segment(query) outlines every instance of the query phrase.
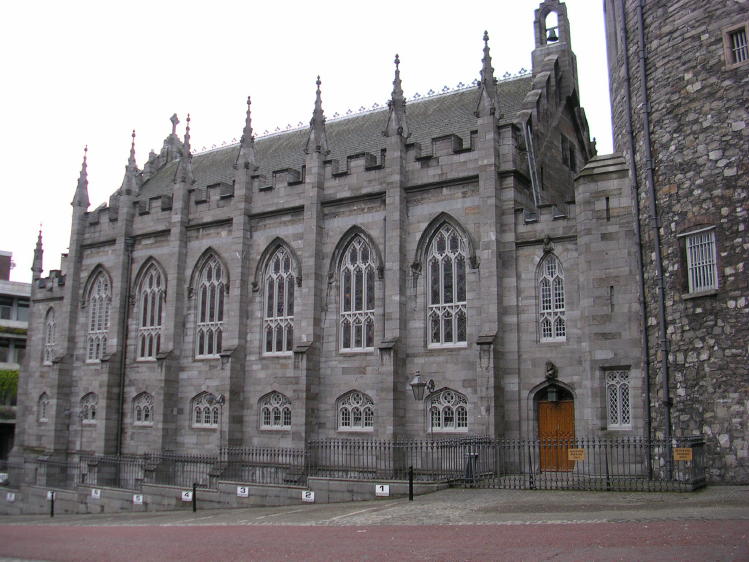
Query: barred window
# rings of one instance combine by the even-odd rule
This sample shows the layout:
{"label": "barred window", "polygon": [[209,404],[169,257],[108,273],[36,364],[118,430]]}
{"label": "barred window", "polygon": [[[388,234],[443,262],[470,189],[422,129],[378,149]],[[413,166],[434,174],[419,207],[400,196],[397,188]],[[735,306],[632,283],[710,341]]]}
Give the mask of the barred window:
{"label": "barred window", "polygon": [[88,298],[87,305],[89,310],[88,317],[87,361],[98,361],[106,353],[112,296],[111,291],[111,282],[105,272],[99,271],[92,283]]}
{"label": "barred window", "polygon": [[265,355],[284,354],[290,354],[293,347],[294,300],[295,278],[292,267],[291,257],[285,248],[279,247],[269,262],[265,277],[265,307],[264,330],[265,337],[264,350]]}
{"label": "barred window", "polygon": [[164,284],[161,273],[155,264],[151,264],[144,274],[138,291],[139,299],[139,308],[138,353],[138,359],[154,359],[160,350],[161,338],[164,310]]}
{"label": "barred window", "polygon": [[341,351],[367,351],[374,348],[375,270],[375,264],[371,248],[362,236],[357,235],[351,241],[344,252],[340,270],[340,311],[340,335]]}
{"label": "barred window", "polygon": [[224,277],[223,267],[215,255],[205,261],[199,277],[197,307],[196,338],[196,357],[202,358],[207,357],[217,357],[222,350],[222,337],[226,287]]}
{"label": "barred window", "polygon": [[84,424],[92,424],[96,423],[97,406],[98,398],[95,393],[91,392],[82,397],[80,403],[80,413],[81,419]]}
{"label": "barred window", "polygon": [[262,429],[283,430],[287,430],[291,429],[291,401],[284,395],[275,391],[260,399],[260,425]]}
{"label": "barred window", "polygon": [[685,235],[686,239],[686,254],[688,278],[688,287],[689,293],[696,293],[711,290],[716,290],[718,286],[717,266],[715,236],[713,228]]}
{"label": "barred window", "polygon": [[749,47],[747,39],[749,24],[744,23],[738,26],[734,26],[723,32],[723,39],[726,62],[729,68],[749,62]]}
{"label": "barred window", "polygon": [[37,414],[37,418],[39,422],[48,422],[49,398],[46,392],[44,392],[38,397]]}
{"label": "barred window", "polygon": [[207,392],[202,392],[193,398],[191,406],[192,416],[192,427],[197,428],[217,428],[219,424],[220,412],[220,402],[214,394]]}
{"label": "barred window", "polygon": [[427,255],[427,267],[428,301],[427,322],[429,333],[428,347],[433,348],[459,346],[465,345],[467,340],[466,329],[466,241],[452,226],[445,224],[437,232],[431,242]]}
{"label": "barred window", "polygon": [[44,364],[51,364],[55,355],[55,340],[56,336],[55,334],[56,330],[55,313],[53,308],[50,308],[46,314],[45,323],[44,345],[43,352],[43,360]]}
{"label": "barred window", "polygon": [[430,395],[427,399],[427,403],[429,410],[429,430],[432,432],[468,432],[468,424],[467,400],[465,395],[450,389],[444,389]]}
{"label": "barred window", "polygon": [[607,429],[631,429],[631,423],[630,379],[628,370],[612,370],[606,372],[607,421]]}
{"label": "barred window", "polygon": [[358,391],[351,391],[343,396],[337,401],[338,421],[338,431],[373,431],[374,423],[374,401],[367,395]]}
{"label": "barred window", "polygon": [[564,275],[559,261],[553,254],[549,254],[542,262],[539,269],[539,279],[538,283],[539,293],[539,322],[540,338],[541,342],[562,341],[566,339],[565,299],[564,282]]}
{"label": "barred window", "polygon": [[134,397],[133,402],[133,416],[134,424],[140,426],[153,426],[154,406],[153,396],[147,392],[143,392]]}

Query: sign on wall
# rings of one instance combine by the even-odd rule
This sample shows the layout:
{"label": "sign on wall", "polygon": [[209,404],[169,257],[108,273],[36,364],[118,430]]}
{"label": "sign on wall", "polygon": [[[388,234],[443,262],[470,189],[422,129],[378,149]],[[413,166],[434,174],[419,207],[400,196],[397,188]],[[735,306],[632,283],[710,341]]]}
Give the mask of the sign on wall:
{"label": "sign on wall", "polygon": [[134,494],[132,500],[133,504],[136,505],[142,505],[143,503],[143,495],[141,494]]}
{"label": "sign on wall", "polygon": [[91,498],[94,499],[98,500],[101,499],[101,490],[99,489],[92,489],[91,492]]}
{"label": "sign on wall", "polygon": [[313,503],[314,501],[315,493],[312,491],[303,491],[302,494],[302,501],[305,502]]}
{"label": "sign on wall", "polygon": [[6,483],[8,480],[8,475],[9,474],[0,472],[0,484]]}
{"label": "sign on wall", "polygon": [[249,497],[249,488],[245,486],[237,486],[237,496],[240,497]]}
{"label": "sign on wall", "polygon": [[193,497],[193,494],[191,490],[183,490],[181,493],[181,500],[184,502],[191,502]]}
{"label": "sign on wall", "polygon": [[55,497],[55,492],[50,490],[51,491],[47,491],[47,500],[53,500]]}
{"label": "sign on wall", "polygon": [[676,461],[693,461],[693,453],[692,448],[688,447],[678,447],[673,449],[674,459]]}
{"label": "sign on wall", "polygon": [[15,497],[16,497],[14,492],[7,492],[6,495],[6,501],[11,503],[14,502],[15,502]]}
{"label": "sign on wall", "polygon": [[585,461],[585,448],[569,448],[568,451],[568,461]]}
{"label": "sign on wall", "polygon": [[389,485],[377,485],[376,484],[375,489],[376,496],[380,496],[382,497],[389,496]]}

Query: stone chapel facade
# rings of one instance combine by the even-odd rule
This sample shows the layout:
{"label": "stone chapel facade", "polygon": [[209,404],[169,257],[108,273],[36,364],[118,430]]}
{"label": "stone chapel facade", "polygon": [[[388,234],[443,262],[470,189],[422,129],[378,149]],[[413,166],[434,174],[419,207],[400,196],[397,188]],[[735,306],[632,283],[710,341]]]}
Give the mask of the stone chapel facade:
{"label": "stone chapel facade", "polygon": [[[479,84],[406,103],[397,64],[389,108],[325,122],[319,78],[310,128],[254,139],[249,104],[242,139],[238,144],[193,155],[188,120],[183,138],[177,136],[177,118],[160,151],[139,170],[132,149],[122,185],[104,206],[89,210],[85,157],[74,196],[70,246],[60,268],[42,277],[41,236],[35,255],[30,338],[16,451],[62,457],[76,453],[213,452],[220,446],[298,446],[316,438],[421,439],[471,435],[498,437],[544,437],[538,414],[542,403],[565,402],[566,431],[578,436],[643,436],[644,407],[633,212],[625,161],[617,155],[597,156],[578,97],[576,62],[564,3],[548,0],[535,12],[533,64],[529,75],[496,81],[486,36]],[[412,386],[426,384],[423,400],[415,400]],[[556,12],[559,25],[547,30],[548,13]]]}

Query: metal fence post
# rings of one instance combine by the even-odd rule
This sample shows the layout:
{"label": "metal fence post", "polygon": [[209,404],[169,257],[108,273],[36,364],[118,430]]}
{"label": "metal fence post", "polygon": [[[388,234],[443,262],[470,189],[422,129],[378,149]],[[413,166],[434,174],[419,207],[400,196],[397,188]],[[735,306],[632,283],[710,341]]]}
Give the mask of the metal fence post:
{"label": "metal fence post", "polygon": [[409,501],[413,501],[413,466],[409,466],[408,472],[409,484]]}
{"label": "metal fence post", "polygon": [[197,483],[194,482],[192,488],[192,511],[195,512],[197,511],[197,497],[196,493],[197,489]]}
{"label": "metal fence post", "polygon": [[50,517],[54,517],[54,510],[55,496],[55,492],[53,491],[51,492],[50,501]]}

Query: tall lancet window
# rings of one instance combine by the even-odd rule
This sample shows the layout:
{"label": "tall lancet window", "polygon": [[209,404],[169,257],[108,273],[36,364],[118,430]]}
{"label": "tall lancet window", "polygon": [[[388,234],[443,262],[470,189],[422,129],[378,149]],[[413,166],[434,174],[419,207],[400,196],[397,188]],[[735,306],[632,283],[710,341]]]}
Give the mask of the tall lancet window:
{"label": "tall lancet window", "polygon": [[161,273],[155,264],[150,264],[143,276],[138,290],[139,300],[139,308],[138,355],[138,359],[154,359],[160,350],[164,307],[164,282]]}
{"label": "tall lancet window", "polygon": [[539,318],[540,340],[543,342],[564,341],[566,337],[565,302],[564,277],[560,262],[553,254],[549,254],[542,262],[539,271]]}
{"label": "tall lancet window", "polygon": [[53,308],[50,308],[46,314],[45,323],[43,358],[44,364],[51,364],[55,355],[55,334],[56,330],[55,313]]}
{"label": "tall lancet window", "polygon": [[196,334],[196,357],[216,357],[222,350],[222,337],[226,286],[223,268],[216,256],[211,256],[205,263],[200,273],[198,287]]}
{"label": "tall lancet window", "polygon": [[265,278],[264,353],[268,355],[291,353],[293,344],[294,301],[295,277],[293,272],[291,256],[285,248],[279,247],[270,260],[266,271]]}
{"label": "tall lancet window", "polygon": [[351,240],[344,253],[340,268],[340,308],[341,312],[340,321],[340,333],[341,351],[364,351],[373,349],[374,345],[375,275],[375,266],[370,246],[361,235],[357,235]]}
{"label": "tall lancet window", "polygon": [[429,333],[428,347],[432,348],[462,346],[466,344],[466,241],[450,224],[445,224],[437,231],[430,244],[427,254],[428,314],[427,322]]}
{"label": "tall lancet window", "polygon": [[100,270],[91,284],[87,303],[88,315],[87,360],[92,361],[99,361],[106,352],[110,319],[111,299],[111,283],[107,274]]}

